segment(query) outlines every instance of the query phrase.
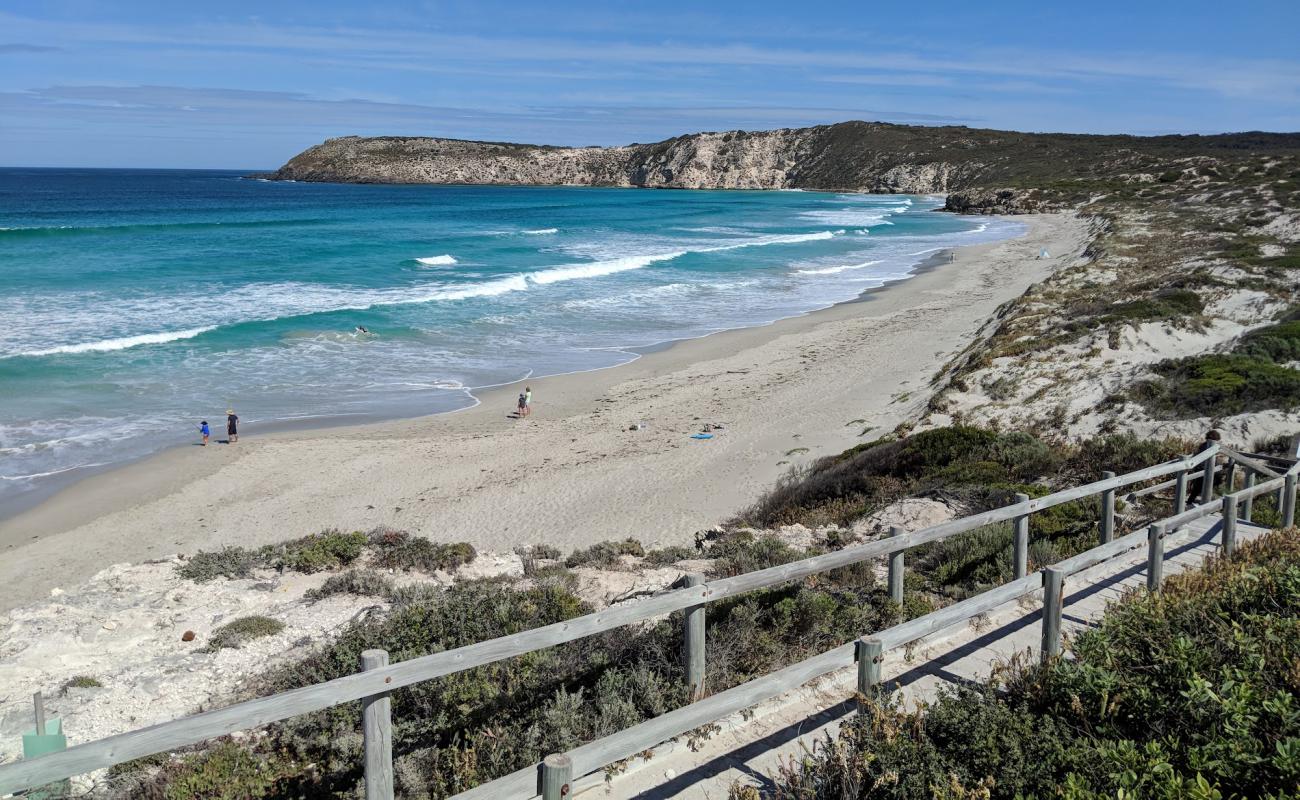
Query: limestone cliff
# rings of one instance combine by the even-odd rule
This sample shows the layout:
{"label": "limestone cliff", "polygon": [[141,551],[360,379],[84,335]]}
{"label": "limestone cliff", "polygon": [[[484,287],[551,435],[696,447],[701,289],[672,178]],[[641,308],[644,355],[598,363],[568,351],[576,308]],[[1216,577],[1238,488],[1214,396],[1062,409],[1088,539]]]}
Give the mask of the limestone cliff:
{"label": "limestone cliff", "polygon": [[957,201],[954,210],[1007,212],[1044,204],[1044,196],[1026,191],[1064,180],[1094,180],[1119,174],[1155,171],[1174,159],[1252,148],[1296,147],[1300,142],[1295,134],[1247,134],[1149,137],[1034,134],[954,127],[923,127],[847,121],[834,125],[756,132],[697,133],[650,144],[576,148],[471,141],[422,137],[342,137],[328,140],[297,155],[268,178],[326,182],[615,186],[664,188],[775,189],[791,188],[912,193],[973,192]]}

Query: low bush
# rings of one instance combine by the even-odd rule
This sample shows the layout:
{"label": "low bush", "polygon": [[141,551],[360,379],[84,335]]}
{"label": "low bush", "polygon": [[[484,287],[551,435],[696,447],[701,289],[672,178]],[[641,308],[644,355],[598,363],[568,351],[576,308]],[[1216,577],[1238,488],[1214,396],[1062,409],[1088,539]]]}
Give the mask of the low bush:
{"label": "low bush", "polygon": [[682,546],[670,546],[644,552],[645,563],[655,566],[670,566],[681,561],[699,558],[701,553],[694,547]]}
{"label": "low bush", "polygon": [[467,543],[434,543],[406,532],[384,527],[367,533],[330,530],[285,542],[264,546],[255,551],[237,547],[227,547],[212,553],[200,552],[177,567],[178,575],[201,583],[222,576],[232,579],[250,577],[256,568],[297,571],[307,574],[350,566],[368,549],[372,552],[376,566],[383,568],[427,571],[455,569],[477,557],[474,548]]}
{"label": "low bush", "polygon": [[238,579],[250,577],[254,568],[264,565],[256,553],[239,547],[227,546],[216,552],[199,552],[177,566],[176,571],[181,577],[200,583],[223,577],[230,579]]}
{"label": "low bush", "polygon": [[75,689],[102,688],[104,684],[95,677],[87,675],[78,675],[71,678],[64,683],[61,690],[64,695],[70,690]]}
{"label": "low bush", "polygon": [[310,590],[303,595],[306,599],[314,601],[338,594],[385,597],[389,596],[393,590],[392,583],[385,576],[370,570],[350,570],[331,576],[318,588]]}
{"label": "low bush", "polygon": [[1225,416],[1273,408],[1290,409],[1300,405],[1300,370],[1280,365],[1251,356],[1232,354],[1211,354],[1161,362],[1152,369],[1160,379],[1138,383],[1130,391],[1130,396],[1155,412],[1181,417],[1204,416]]}
{"label": "low bush", "polygon": [[252,615],[236,619],[216,629],[211,636],[205,649],[210,653],[226,648],[238,648],[255,639],[277,634],[283,630],[285,624],[272,618],[258,615]]}
{"label": "low bush", "polygon": [[564,563],[570,568],[580,566],[603,567],[607,568],[618,565],[622,556],[645,556],[645,550],[639,541],[630,538],[622,541],[606,541],[597,543],[587,548],[572,552]]}
{"label": "low bush", "polygon": [[1204,311],[1204,302],[1196,292],[1185,289],[1163,289],[1150,296],[1120,303],[1109,307],[1094,320],[1099,324],[1150,322],[1173,319],[1179,319],[1200,314]]}
{"label": "low bush", "polygon": [[264,562],[276,569],[288,569],[308,574],[349,565],[360,556],[368,541],[367,536],[360,532],[345,533],[331,528],[321,533],[261,548],[260,555]]}
{"label": "low bush", "polygon": [[429,572],[440,570],[452,571],[473,560],[477,555],[475,549],[467,543],[436,543],[423,537],[415,536],[403,531],[380,529],[370,534],[369,540],[374,556],[374,565],[383,568]]}

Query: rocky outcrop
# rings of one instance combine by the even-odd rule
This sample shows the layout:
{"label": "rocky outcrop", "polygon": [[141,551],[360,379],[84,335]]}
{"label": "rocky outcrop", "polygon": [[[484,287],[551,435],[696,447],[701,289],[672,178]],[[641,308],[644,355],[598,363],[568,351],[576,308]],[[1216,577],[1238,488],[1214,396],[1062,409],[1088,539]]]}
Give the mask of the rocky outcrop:
{"label": "rocky outcrop", "polygon": [[697,189],[797,189],[950,195],[948,209],[968,213],[1012,213],[1044,209],[1048,204],[1037,189],[992,187],[1057,187],[1058,204],[1087,198],[1087,188],[1101,176],[1164,173],[1171,165],[1184,167],[1189,156],[1203,158],[1250,148],[1300,148],[1300,134],[1236,134],[1202,137],[1151,137],[1033,134],[954,127],[929,127],[846,121],[835,125],[756,132],[737,131],[697,133],[650,144],[574,148],[419,137],[342,137],[328,140],[295,156],[275,173],[257,176],[280,180],[365,183],[565,185]]}

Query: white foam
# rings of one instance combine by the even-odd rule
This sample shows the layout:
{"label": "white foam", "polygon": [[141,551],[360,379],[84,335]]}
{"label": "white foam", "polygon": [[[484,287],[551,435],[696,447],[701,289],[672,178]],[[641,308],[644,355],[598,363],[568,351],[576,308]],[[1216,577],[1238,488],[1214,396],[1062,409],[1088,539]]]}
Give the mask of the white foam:
{"label": "white foam", "polygon": [[547,228],[521,231],[522,234],[527,235],[550,235],[558,233],[558,228],[551,227],[553,228]]}
{"label": "white foam", "polygon": [[22,356],[43,356],[59,354],[71,354],[91,352],[105,352],[121,350],[143,345],[164,343],[192,338],[214,329],[217,326],[207,326],[180,331],[147,334],[69,345],[65,345],[14,354]]}
{"label": "white foam", "polygon": [[652,255],[641,255],[577,264],[561,266],[529,273],[527,277],[533,283],[543,285],[563,281],[603,276],[642,268],[654,263],[674,259],[685,255],[687,251],[674,251]]}
{"label": "white foam", "polygon": [[836,225],[858,228],[867,228],[883,225],[889,225],[885,218],[892,213],[893,209],[888,209],[866,206],[858,208],[833,209],[806,211],[800,213],[800,217],[825,224]]}
{"label": "white foam", "polygon": [[447,253],[442,255],[419,258],[414,259],[419,263],[428,266],[440,266],[453,265],[457,263],[457,259]]}
{"label": "white foam", "polygon": [[425,295],[379,302],[373,305],[395,305],[443,300],[459,300],[471,298],[496,296],[510,292],[527,290],[528,285],[524,275],[516,275],[479,284],[469,284],[453,288],[438,290]]}
{"label": "white foam", "polygon": [[817,269],[806,269],[796,270],[796,274],[815,275],[823,275],[836,274],[848,271],[863,269],[883,263],[883,260],[872,260],[858,264],[853,264]]}
{"label": "white foam", "polygon": [[701,248],[693,252],[713,252],[752,247],[797,243],[813,241],[827,240],[845,232],[841,231],[825,231],[803,234],[778,235],[748,240],[727,244]]}

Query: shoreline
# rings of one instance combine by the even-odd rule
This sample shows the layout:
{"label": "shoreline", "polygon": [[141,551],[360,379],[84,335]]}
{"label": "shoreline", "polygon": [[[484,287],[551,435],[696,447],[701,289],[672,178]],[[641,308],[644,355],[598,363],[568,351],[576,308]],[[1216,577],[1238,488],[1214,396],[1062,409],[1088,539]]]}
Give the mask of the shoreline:
{"label": "shoreline", "polygon": [[[651,354],[665,352],[684,343],[735,331],[767,327],[784,321],[818,314],[840,305],[866,302],[872,294],[903,283],[938,267],[947,253],[964,248],[940,247],[910,268],[905,277],[886,280],[880,285],[866,288],[855,297],[794,315],[743,327],[716,330],[696,336],[690,336],[642,345],[606,348],[609,352],[625,354],[630,358],[616,364],[589,369],[527,377],[521,380],[462,389],[468,402],[461,407],[425,413],[392,416],[379,413],[358,412],[351,414],[325,415],[287,419],[277,419],[256,427],[259,432],[253,435],[255,439],[277,434],[323,432],[333,429],[409,421],[469,411],[482,404],[482,394],[510,387],[520,387],[528,382],[621,368]],[[36,510],[89,481],[163,456],[173,451],[190,449],[195,442],[169,444],[157,450],[117,461],[73,467],[64,471],[75,475],[50,481],[49,485],[16,496],[0,506],[0,550],[5,548],[5,523]],[[223,446],[220,431],[222,423],[214,425],[213,445]]]}
{"label": "shoreline", "polygon": [[[75,482],[33,508],[0,521],[0,578],[10,586],[0,611],[40,598],[53,587],[73,585],[109,563],[139,561],[230,544],[253,546],[333,527],[364,529],[388,524],[443,541],[469,541],[481,549],[503,549],[544,541],[565,549],[632,535],[650,545],[688,542],[694,533],[739,512],[792,466],[860,443],[859,427],[887,430],[923,405],[922,391],[935,370],[966,345],[999,305],[1071,259],[1086,242],[1086,228],[1072,215],[1023,216],[1029,231],[1015,239],[957,248],[950,266],[939,251],[915,267],[908,277],[870,288],[853,300],[778,321],[652,346],[620,366],[527,380],[535,392],[534,414],[523,422],[507,418],[521,382],[474,392],[479,402],[467,408],[419,417],[265,433],[211,449],[180,446]],[[725,425],[714,440],[700,443],[687,437],[708,421]],[[1042,245],[1059,255],[1046,261],[1035,258]]]}

